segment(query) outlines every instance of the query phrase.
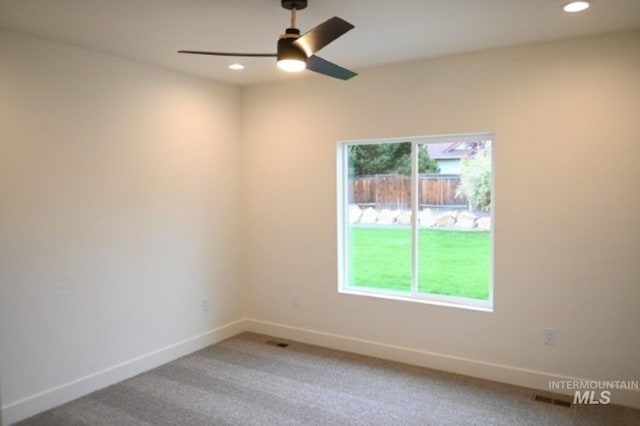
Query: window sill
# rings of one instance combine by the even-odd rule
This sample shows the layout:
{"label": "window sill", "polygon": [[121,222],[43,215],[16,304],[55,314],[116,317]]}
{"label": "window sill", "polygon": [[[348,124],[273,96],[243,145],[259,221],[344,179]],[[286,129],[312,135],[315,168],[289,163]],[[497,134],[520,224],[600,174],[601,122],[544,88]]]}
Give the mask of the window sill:
{"label": "window sill", "polygon": [[410,295],[406,295],[402,293],[375,291],[357,288],[338,289],[338,293],[342,294],[360,296],[365,296],[382,299],[397,301],[420,303],[437,306],[477,311],[482,312],[493,312],[493,307],[490,305],[487,306],[481,305],[482,301],[477,305],[468,304],[466,299],[459,298],[451,296],[442,296],[430,295],[422,297],[415,297]]}

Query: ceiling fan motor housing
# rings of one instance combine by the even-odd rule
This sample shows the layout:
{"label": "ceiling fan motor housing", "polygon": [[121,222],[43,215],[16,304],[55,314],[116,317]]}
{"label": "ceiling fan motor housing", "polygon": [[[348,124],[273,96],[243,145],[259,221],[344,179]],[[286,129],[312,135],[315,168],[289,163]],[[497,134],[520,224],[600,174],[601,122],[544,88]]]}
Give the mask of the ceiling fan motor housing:
{"label": "ceiling fan motor housing", "polygon": [[287,28],[285,34],[282,35],[278,41],[277,52],[277,60],[288,59],[293,59],[302,61],[306,63],[307,57],[303,50],[292,43],[301,35],[299,29],[295,28]]}

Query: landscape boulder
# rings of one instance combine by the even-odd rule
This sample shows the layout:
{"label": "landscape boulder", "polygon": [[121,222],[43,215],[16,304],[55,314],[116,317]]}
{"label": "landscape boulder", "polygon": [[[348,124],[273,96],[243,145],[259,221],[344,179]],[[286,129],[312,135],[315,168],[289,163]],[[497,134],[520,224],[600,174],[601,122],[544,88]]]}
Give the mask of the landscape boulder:
{"label": "landscape boulder", "polygon": [[454,211],[448,211],[439,215],[434,218],[434,225],[438,227],[453,227],[456,223],[456,219],[457,213]]}
{"label": "landscape boulder", "polygon": [[430,209],[426,208],[420,212],[418,218],[420,226],[424,226],[429,227],[434,226],[435,222],[434,221],[434,217],[432,212]]}
{"label": "landscape boulder", "polygon": [[349,223],[351,224],[355,224],[359,222],[361,217],[362,217],[363,213],[362,209],[360,209],[358,205],[353,204],[349,206]]}
{"label": "landscape boulder", "polygon": [[491,218],[488,216],[484,217],[482,217],[477,219],[477,228],[483,230],[490,230],[491,228]]}
{"label": "landscape boulder", "polygon": [[399,225],[410,225],[411,223],[411,219],[412,215],[410,211],[404,211],[399,214],[399,215],[396,220]]}
{"label": "landscape boulder", "polygon": [[467,229],[471,229],[475,227],[476,223],[477,216],[471,212],[464,211],[459,213],[457,217],[457,221],[456,225],[460,228]]}
{"label": "landscape boulder", "polygon": [[378,218],[378,214],[375,209],[374,209],[370,207],[366,209],[365,209],[360,218],[360,223],[363,224],[374,224],[377,222]]}
{"label": "landscape boulder", "polygon": [[378,219],[377,223],[383,225],[390,225],[395,223],[397,218],[400,214],[401,213],[397,210],[392,211],[388,209],[382,209],[378,215]]}

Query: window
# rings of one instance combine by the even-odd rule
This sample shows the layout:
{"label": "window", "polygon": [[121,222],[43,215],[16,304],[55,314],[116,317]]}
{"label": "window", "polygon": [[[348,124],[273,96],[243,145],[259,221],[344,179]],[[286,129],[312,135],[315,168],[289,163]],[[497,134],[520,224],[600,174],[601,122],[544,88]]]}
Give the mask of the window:
{"label": "window", "polygon": [[411,138],[377,141],[348,141],[338,143],[338,246],[339,292],[368,295],[488,310],[492,310],[493,218],[493,134],[473,134]]}

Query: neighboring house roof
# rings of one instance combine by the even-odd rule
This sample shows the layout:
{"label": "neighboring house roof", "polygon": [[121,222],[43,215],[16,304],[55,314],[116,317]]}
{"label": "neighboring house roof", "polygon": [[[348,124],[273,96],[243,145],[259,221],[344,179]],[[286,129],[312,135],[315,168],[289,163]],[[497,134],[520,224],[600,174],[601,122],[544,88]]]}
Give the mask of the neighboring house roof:
{"label": "neighboring house roof", "polygon": [[476,142],[459,141],[461,142],[447,143],[442,143],[428,144],[427,147],[428,153],[430,158],[436,160],[455,159],[459,159],[474,155],[476,147]]}

